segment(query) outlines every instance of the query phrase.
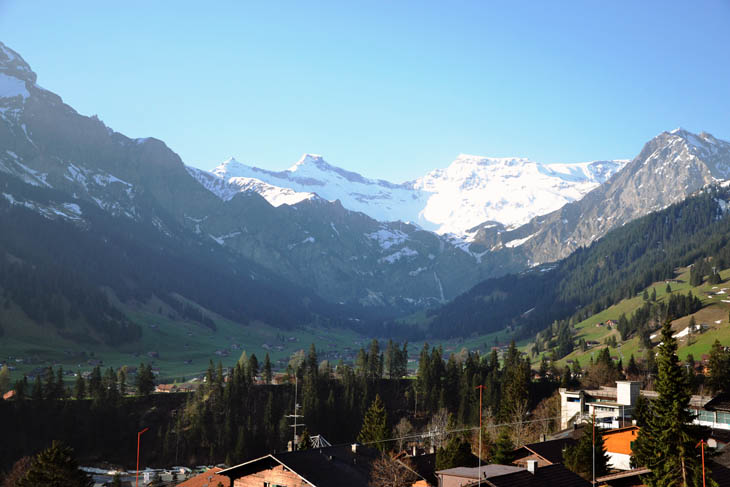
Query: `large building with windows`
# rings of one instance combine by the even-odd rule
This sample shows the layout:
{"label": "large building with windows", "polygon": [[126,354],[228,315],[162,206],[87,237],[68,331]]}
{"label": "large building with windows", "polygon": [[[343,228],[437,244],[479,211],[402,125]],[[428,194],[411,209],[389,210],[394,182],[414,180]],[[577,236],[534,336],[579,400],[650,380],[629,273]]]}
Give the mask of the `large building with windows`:
{"label": "large building with windows", "polygon": [[[616,387],[600,387],[599,389],[570,391],[564,388],[559,389],[561,400],[561,412],[560,421],[561,429],[565,429],[575,424],[579,424],[595,416],[597,426],[605,428],[619,428],[632,424],[633,414],[639,395],[651,400],[659,396],[655,391],[640,390],[640,382],[632,381],[616,381]],[[691,396],[690,407],[696,415],[695,423],[715,429],[730,430],[730,394],[721,394],[714,397],[710,396],[696,395]]]}

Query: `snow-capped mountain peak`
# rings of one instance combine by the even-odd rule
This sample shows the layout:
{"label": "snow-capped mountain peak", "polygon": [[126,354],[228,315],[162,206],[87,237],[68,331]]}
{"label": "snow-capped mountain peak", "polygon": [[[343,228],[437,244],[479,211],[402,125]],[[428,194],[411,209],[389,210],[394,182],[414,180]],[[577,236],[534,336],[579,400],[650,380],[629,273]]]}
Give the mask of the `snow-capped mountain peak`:
{"label": "snow-capped mountain peak", "polygon": [[400,184],[366,178],[359,174],[330,164],[320,155],[306,153],[286,171],[269,171],[244,164],[231,157],[210,172],[218,179],[213,180],[200,172],[190,170],[206,187],[223,199],[229,199],[238,191],[257,191],[273,205],[292,204],[317,196],[330,201],[339,200],[346,209],[362,212],[380,221],[400,221],[417,223],[423,228],[445,234],[466,235],[467,230],[487,220],[493,220],[509,227],[525,223],[535,216],[553,211],[566,203],[577,199],[606,180],[623,166],[627,161],[596,161],[583,163],[543,165],[525,158],[508,157],[500,158],[461,154],[445,169],[437,169],[418,179]]}

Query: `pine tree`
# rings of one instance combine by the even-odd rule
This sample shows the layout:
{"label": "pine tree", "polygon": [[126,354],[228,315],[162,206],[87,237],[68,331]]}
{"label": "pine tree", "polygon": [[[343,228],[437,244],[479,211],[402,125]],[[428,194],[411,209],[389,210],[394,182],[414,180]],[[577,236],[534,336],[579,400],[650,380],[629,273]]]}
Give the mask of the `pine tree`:
{"label": "pine tree", "polygon": [[50,487],[91,487],[94,483],[87,474],[79,469],[72,449],[55,440],[49,448],[39,453],[23,478],[18,481],[18,487],[35,487],[39,486]]}
{"label": "pine tree", "polygon": [[74,396],[77,400],[81,400],[85,398],[86,394],[86,388],[85,381],[83,378],[81,373],[78,373],[74,389]]}
{"label": "pine tree", "polygon": [[154,389],[154,377],[152,373],[151,366],[147,364],[141,363],[137,373],[136,383],[138,392],[141,396],[149,396]]}
{"label": "pine tree", "polygon": [[358,441],[364,444],[376,442],[377,448],[384,452],[386,445],[380,441],[387,438],[388,429],[387,428],[387,414],[379,394],[377,394],[365,415],[362,427],[358,437]]}
{"label": "pine tree", "polygon": [[669,283],[667,283],[665,290],[666,293],[669,294],[672,292],[672,289]]}
{"label": "pine tree", "polygon": [[267,351],[265,356],[263,373],[263,377],[266,384],[267,384],[271,383],[272,379],[272,368],[269,355]]}
{"label": "pine tree", "polygon": [[593,456],[595,447],[595,476],[599,477],[607,474],[609,466],[609,457],[606,451],[601,429],[597,427],[595,429],[595,445],[594,442],[594,425],[590,421],[584,428],[583,434],[577,444],[567,448],[564,454],[565,466],[569,469],[586,479],[592,479],[593,475]]}
{"label": "pine tree", "polygon": [[708,365],[710,370],[710,374],[707,380],[708,385],[714,394],[726,390],[730,387],[730,353],[726,352],[719,341],[715,340],[710,352],[709,361]]}
{"label": "pine tree", "polygon": [[445,447],[439,448],[436,453],[436,470],[442,470],[457,467],[467,467],[471,466],[473,459],[469,442],[454,436],[450,438]]}
{"label": "pine tree", "polygon": [[514,446],[511,441],[509,432],[505,427],[500,433],[495,443],[492,458],[493,463],[505,465],[511,464],[513,455]]}
{"label": "pine tree", "polygon": [[662,326],[662,343],[659,347],[657,362],[658,372],[655,386],[659,396],[651,404],[651,411],[647,418],[647,425],[640,430],[633,448],[632,464],[636,466],[645,466],[651,469],[645,480],[648,487],[671,486],[694,486],[701,485],[701,468],[695,446],[700,438],[691,423],[695,415],[689,411],[690,393],[686,377],[679,363],[676,339],[672,337],[671,322],[667,319]]}

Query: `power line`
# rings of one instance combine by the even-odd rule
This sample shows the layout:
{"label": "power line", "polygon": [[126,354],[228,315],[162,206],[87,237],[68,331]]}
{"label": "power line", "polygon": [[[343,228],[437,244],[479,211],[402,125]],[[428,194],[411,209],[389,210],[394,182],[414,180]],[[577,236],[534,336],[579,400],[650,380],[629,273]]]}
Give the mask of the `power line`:
{"label": "power line", "polygon": [[[426,432],[380,440],[377,440],[361,443],[361,445],[366,445],[391,442],[394,441],[414,439],[423,439],[432,437],[436,435],[443,436],[453,434],[479,430],[479,426],[465,428],[449,430],[447,430],[440,432],[432,430]],[[487,425],[488,428],[492,429],[500,427],[518,425],[551,421],[561,419],[563,416],[554,416],[556,417],[543,418],[539,419]],[[614,417],[615,415],[609,413],[605,415],[596,415],[596,418],[601,418]]]}

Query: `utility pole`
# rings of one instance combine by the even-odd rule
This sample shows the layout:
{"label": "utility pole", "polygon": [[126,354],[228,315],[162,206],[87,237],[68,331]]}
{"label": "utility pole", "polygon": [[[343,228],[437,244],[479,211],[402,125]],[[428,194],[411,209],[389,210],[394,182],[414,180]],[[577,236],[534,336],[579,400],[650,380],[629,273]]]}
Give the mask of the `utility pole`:
{"label": "utility pole", "polygon": [[480,385],[475,388],[479,390],[480,403],[479,404],[479,441],[478,462],[478,485],[481,486],[481,481],[482,477],[481,466],[482,442],[482,410],[483,412],[482,403],[482,397],[483,391],[486,387],[484,385]]}
{"label": "utility pole", "polygon": [[294,413],[291,415],[287,415],[288,418],[293,418],[293,424],[289,426],[293,427],[293,435],[292,450],[295,450],[297,446],[297,426],[305,426],[305,423],[298,423],[298,418],[303,418],[304,416],[298,414],[298,410],[302,407],[297,403],[298,391],[298,377],[295,370],[295,390]]}
{"label": "utility pole", "polygon": [[149,430],[149,428],[144,428],[144,429],[138,432],[137,453],[137,465],[135,479],[135,486],[138,487],[139,462],[140,440],[141,435],[145,432]]}
{"label": "utility pole", "polygon": [[592,433],[592,485],[596,486],[595,485],[596,480],[595,479],[595,405],[593,409]]}
{"label": "utility pole", "polygon": [[701,439],[699,443],[695,446],[701,448],[702,465],[703,483],[703,487],[706,487],[705,472],[704,448],[704,446],[706,443],[704,439]]}

